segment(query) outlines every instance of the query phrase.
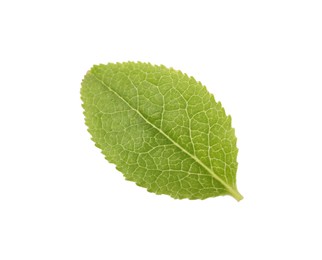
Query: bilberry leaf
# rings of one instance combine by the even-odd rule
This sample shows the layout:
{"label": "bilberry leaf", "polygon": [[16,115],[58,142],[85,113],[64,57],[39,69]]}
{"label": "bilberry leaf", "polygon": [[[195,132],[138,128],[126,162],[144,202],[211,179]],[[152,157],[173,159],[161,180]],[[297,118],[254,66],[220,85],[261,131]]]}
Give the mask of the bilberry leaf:
{"label": "bilberry leaf", "polygon": [[93,66],[83,79],[81,91],[86,125],[97,147],[101,149],[107,160],[111,163],[115,164],[117,169],[129,180],[157,194],[167,194],[174,198],[203,199],[223,195],[231,195],[238,201],[243,198],[236,188],[237,152],[235,132],[231,125],[231,117],[226,115],[225,111],[220,102],[216,102],[214,98],[201,83],[181,72],[170,68],[143,63],[126,62],[122,63]]}

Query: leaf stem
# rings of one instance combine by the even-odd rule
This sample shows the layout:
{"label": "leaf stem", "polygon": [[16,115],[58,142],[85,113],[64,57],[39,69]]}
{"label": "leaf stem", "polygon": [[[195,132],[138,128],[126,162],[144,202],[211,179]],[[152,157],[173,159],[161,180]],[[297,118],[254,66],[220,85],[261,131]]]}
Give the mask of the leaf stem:
{"label": "leaf stem", "polygon": [[242,200],[243,198],[243,196],[239,193],[237,189],[236,190],[234,189],[230,189],[229,191],[233,198],[234,198],[238,201]]}

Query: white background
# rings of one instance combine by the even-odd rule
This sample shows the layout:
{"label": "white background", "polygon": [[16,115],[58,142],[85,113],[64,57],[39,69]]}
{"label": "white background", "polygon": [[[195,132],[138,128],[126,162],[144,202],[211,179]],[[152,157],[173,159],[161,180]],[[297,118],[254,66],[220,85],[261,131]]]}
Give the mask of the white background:
{"label": "white background", "polygon": [[[322,212],[321,127],[322,49],[322,1],[274,1],[162,1],[0,1],[0,153],[0,260],[19,259],[204,259],[322,259]],[[231,114],[238,139],[239,152],[237,182],[244,199],[239,203],[229,196],[209,199],[203,201],[175,200],[165,195],[156,196],[128,181],[106,161],[92,142],[84,124],[79,91],[82,77],[93,64],[128,60],[149,62],[179,69],[201,81],[223,104],[227,112]]]}

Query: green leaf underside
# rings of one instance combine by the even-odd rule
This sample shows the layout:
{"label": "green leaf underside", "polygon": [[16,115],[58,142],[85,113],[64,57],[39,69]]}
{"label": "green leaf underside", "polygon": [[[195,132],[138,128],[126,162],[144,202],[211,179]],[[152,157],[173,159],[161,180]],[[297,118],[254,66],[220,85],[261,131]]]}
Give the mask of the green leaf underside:
{"label": "green leaf underside", "polygon": [[117,169],[124,174],[125,178],[157,194],[167,194],[174,198],[203,199],[223,195],[230,195],[239,201],[243,198],[236,188],[237,155],[238,152],[234,130],[231,126],[231,117],[226,115],[220,102],[216,102],[214,98],[200,82],[176,70],[144,63],[127,62],[107,65],[95,65],[85,76],[82,83],[81,94],[86,124],[94,142],[109,162],[115,164]]}

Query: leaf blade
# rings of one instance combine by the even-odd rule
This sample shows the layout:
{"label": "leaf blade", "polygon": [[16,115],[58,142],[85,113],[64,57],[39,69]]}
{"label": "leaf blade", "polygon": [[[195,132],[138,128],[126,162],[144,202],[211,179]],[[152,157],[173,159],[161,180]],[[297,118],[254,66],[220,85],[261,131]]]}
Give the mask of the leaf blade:
{"label": "leaf blade", "polygon": [[[236,143],[234,131],[231,127],[231,118],[227,117],[224,110],[200,83],[180,72],[161,66],[154,66],[142,63],[123,63],[94,66],[86,75],[82,84],[81,94],[85,111],[86,123],[95,143],[101,149],[107,160],[115,164],[128,180],[134,181],[140,186],[146,187],[149,191],[162,194],[167,194],[175,198],[203,199],[209,197],[230,194],[239,201],[242,197],[237,190],[235,181],[237,148],[231,149]],[[228,167],[226,159],[224,173],[216,174],[224,168],[219,165],[221,152],[215,149],[223,148],[224,140],[218,140],[213,146],[211,142],[215,139],[221,139],[222,132],[215,132],[223,126],[227,129],[225,136],[229,137],[224,155],[229,151],[232,155]],[[118,154],[129,157],[133,165],[126,163]],[[114,140],[110,133],[114,133],[119,138],[127,138],[120,140]],[[162,150],[162,155],[169,154],[164,158],[154,155]],[[121,127],[129,127],[129,135]],[[135,147],[136,142],[145,148]],[[216,158],[211,158],[212,152]],[[229,173],[232,167],[234,172]],[[132,123],[127,119],[132,118]],[[180,165],[178,158],[182,160]],[[209,119],[213,121],[210,125]],[[107,141],[102,140],[103,136]]]}

